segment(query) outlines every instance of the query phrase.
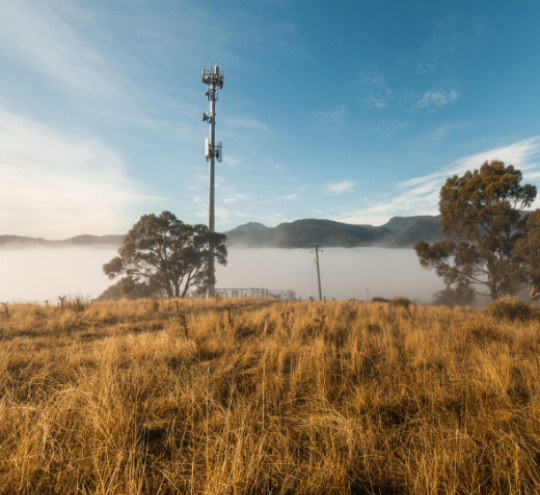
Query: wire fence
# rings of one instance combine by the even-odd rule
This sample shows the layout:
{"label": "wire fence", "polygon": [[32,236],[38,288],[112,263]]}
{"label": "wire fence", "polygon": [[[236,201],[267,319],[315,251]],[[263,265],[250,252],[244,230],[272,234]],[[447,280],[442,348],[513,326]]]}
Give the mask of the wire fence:
{"label": "wire fence", "polygon": [[236,298],[259,298],[266,299],[289,300],[296,300],[296,295],[295,291],[289,290],[270,290],[262,288],[215,288],[215,294],[221,297]]}

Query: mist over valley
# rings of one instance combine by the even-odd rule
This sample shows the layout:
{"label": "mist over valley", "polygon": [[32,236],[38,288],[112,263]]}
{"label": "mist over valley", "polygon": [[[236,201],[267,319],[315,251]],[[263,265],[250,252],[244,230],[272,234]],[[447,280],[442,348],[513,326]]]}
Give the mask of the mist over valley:
{"label": "mist over valley", "polygon": [[[102,265],[117,255],[115,246],[100,247],[73,247],[58,249],[35,248],[31,249],[0,249],[0,301],[36,301],[42,303],[46,300],[53,302],[61,295],[81,295],[94,298],[115,282],[110,280],[103,274]],[[320,260],[323,293],[327,298],[346,299],[350,298],[365,299],[367,286],[370,298],[374,296],[391,297],[401,295],[429,302],[433,294],[445,287],[435,273],[422,269],[413,249],[388,249],[377,247],[355,248],[323,248]],[[316,272],[312,253],[307,249],[277,249],[263,248],[255,249],[230,247],[227,267],[217,266],[217,288],[243,288],[292,289],[300,298],[317,297]]]}

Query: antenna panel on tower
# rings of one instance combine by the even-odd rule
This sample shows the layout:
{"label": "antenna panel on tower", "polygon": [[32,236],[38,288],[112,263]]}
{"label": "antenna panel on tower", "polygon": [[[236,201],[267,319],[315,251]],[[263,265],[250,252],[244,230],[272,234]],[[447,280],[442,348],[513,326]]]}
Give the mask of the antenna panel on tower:
{"label": "antenna panel on tower", "polygon": [[211,144],[209,139],[207,137],[205,140],[205,155],[206,161],[210,161],[211,155]]}

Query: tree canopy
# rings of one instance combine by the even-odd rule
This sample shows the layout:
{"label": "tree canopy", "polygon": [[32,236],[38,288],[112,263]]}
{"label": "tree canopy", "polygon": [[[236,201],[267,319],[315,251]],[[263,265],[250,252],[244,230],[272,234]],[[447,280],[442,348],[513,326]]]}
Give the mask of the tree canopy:
{"label": "tree canopy", "polygon": [[434,269],[447,286],[455,285],[457,296],[471,299],[475,294],[497,299],[502,294],[515,294],[527,279],[527,272],[514,248],[522,233],[524,225],[522,211],[533,203],[537,192],[534,185],[521,185],[522,173],[511,165],[505,166],[503,162],[495,160],[490,163],[486,161],[479,170],[468,171],[461,177],[455,175],[447,179],[440,192],[441,231],[449,239],[429,245],[423,241],[417,242],[414,247],[421,263],[425,268]]}
{"label": "tree canopy", "polygon": [[529,296],[529,303],[537,300],[540,296],[540,210],[537,209],[529,214],[526,219],[523,236],[516,242],[515,250],[518,255],[521,256],[527,268],[528,281],[531,285]]}
{"label": "tree canopy", "polygon": [[226,265],[227,251],[225,244],[225,235],[209,231],[206,225],[190,225],[178,220],[174,214],[164,210],[159,216],[152,214],[142,216],[125,237],[122,245],[118,250],[119,255],[103,266],[104,273],[111,279],[123,274],[137,283],[143,283],[155,288],[167,297],[185,297],[190,287],[208,284],[207,266],[210,253],[210,244],[213,244],[216,261],[222,265]]}

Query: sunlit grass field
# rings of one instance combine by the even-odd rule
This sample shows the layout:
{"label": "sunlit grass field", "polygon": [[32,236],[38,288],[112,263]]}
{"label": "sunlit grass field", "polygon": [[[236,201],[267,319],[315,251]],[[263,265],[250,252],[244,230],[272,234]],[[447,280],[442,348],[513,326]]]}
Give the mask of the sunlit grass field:
{"label": "sunlit grass field", "polygon": [[435,494],[540,493],[540,322],[532,320],[525,323],[491,319],[483,310],[455,309],[431,306],[393,307],[385,303],[339,302],[269,302],[260,300],[162,301],[143,300],[95,303],[67,302],[63,307],[22,304],[0,310],[0,494],[265,494]]}

